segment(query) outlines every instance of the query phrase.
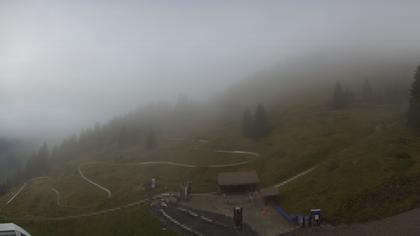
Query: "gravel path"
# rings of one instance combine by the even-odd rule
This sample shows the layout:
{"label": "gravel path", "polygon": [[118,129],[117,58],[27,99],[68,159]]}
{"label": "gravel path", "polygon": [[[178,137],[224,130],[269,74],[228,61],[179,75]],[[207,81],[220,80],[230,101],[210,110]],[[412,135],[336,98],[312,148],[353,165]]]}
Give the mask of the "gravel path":
{"label": "gravel path", "polygon": [[319,166],[315,166],[307,170],[302,172],[299,174],[284,181],[280,183],[275,185],[275,187],[279,188],[280,187],[285,185],[309,173],[316,169]]}
{"label": "gravel path", "polygon": [[221,153],[236,154],[241,154],[250,155],[255,157],[259,157],[260,155],[260,154],[256,152],[242,151],[236,151],[220,150],[216,150],[213,152]]}
{"label": "gravel path", "polygon": [[20,189],[14,194],[12,196],[6,203],[5,205],[8,205],[13,202],[18,195],[32,182],[38,179],[42,179],[49,178],[48,176],[43,176],[39,177],[33,178],[24,183]]}
{"label": "gravel path", "polygon": [[66,208],[77,209],[85,209],[95,207],[98,205],[96,204],[95,204],[84,206],[75,206],[65,205],[61,203],[61,193],[55,188],[51,186],[50,188],[53,193],[55,194],[56,198],[56,205],[60,207]]}
{"label": "gravel path", "polygon": [[111,191],[107,188],[102,186],[87,178],[83,173],[79,165],[78,172],[79,174],[84,180],[100,189],[106,192],[108,196],[109,199],[110,197],[111,199],[112,195]]}
{"label": "gravel path", "polygon": [[27,183],[23,183],[25,184],[14,194],[13,195],[6,203],[6,205],[9,205],[12,201],[13,203],[13,201],[23,190],[27,185]]}

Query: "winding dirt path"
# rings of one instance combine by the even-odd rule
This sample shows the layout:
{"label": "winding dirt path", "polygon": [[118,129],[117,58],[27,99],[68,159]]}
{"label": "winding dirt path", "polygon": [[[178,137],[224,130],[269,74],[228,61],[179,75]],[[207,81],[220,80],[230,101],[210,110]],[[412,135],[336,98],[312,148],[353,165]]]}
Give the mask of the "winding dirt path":
{"label": "winding dirt path", "polygon": [[[175,162],[169,161],[153,161],[133,163],[121,163],[123,164],[104,162],[88,162],[80,164],[78,168],[78,172],[81,178],[90,184],[98,188],[107,193],[109,199],[113,196],[111,190],[97,183],[85,176],[81,168],[84,166],[93,165],[123,166],[136,166],[159,165],[167,165],[176,167],[191,168],[203,167],[212,168],[221,168],[238,166],[247,164],[252,161],[252,158],[259,157],[259,154],[255,152],[241,151],[216,150],[213,152],[220,153],[227,153],[232,154],[249,155],[253,157],[243,157],[251,160],[227,164],[223,164],[202,166]],[[87,217],[101,215],[136,206],[144,203],[148,201],[148,198],[143,200],[131,203],[118,207],[106,209],[89,213],[70,216],[56,217],[40,217],[36,218],[37,221],[55,221],[64,220]],[[12,197],[7,203],[8,204],[12,202],[23,190],[30,182],[39,178],[35,178],[26,182]],[[67,206],[63,206],[60,201],[60,192],[55,188],[51,185],[51,189],[56,196],[56,205],[64,207],[69,207]],[[16,218],[12,217],[2,216],[3,218],[13,220],[35,220],[34,217],[20,218]],[[50,178],[48,177],[38,177],[41,178]]]}
{"label": "winding dirt path", "polygon": [[27,185],[27,183],[24,183],[22,187],[14,194],[13,195],[6,203],[6,205],[9,205],[12,201],[13,203],[13,201],[24,189]]}
{"label": "winding dirt path", "polygon": [[9,220],[30,221],[60,221],[72,219],[76,219],[88,217],[97,216],[107,214],[125,209],[134,207],[145,203],[149,201],[149,199],[144,199],[142,200],[130,203],[117,207],[102,210],[88,213],[75,215],[58,217],[44,217],[42,216],[34,217],[18,218],[1,215],[1,217]]}
{"label": "winding dirt path", "polygon": [[209,168],[220,168],[233,167],[238,166],[245,165],[252,161],[252,159],[260,156],[259,153],[254,152],[242,151],[215,150],[214,153],[226,153],[230,154],[249,155],[253,157],[243,157],[250,159],[245,161],[227,164],[221,164],[201,166],[197,165],[188,164],[169,161],[152,161],[132,163],[113,163],[97,161],[95,162],[88,162],[80,164],[78,168],[78,172],[81,177],[90,184],[91,184],[98,188],[107,193],[108,198],[112,198],[112,191],[108,188],[99,184],[88,178],[83,174],[82,168],[83,166],[94,165],[118,166],[136,166],[159,165],[165,165],[177,167],[190,168],[204,167]]}
{"label": "winding dirt path", "polygon": [[275,187],[279,188],[299,178],[303,176],[308,174],[317,168],[318,168],[318,165],[312,167],[311,168],[300,173],[295,176],[292,177],[280,183],[275,185]]}
{"label": "winding dirt path", "polygon": [[43,176],[39,177],[33,178],[24,183],[20,189],[14,194],[12,196],[6,203],[5,206],[6,206],[12,203],[21,192],[32,182],[38,179],[42,179],[49,178],[48,176]]}
{"label": "winding dirt path", "polygon": [[61,203],[61,195],[60,191],[55,188],[51,185],[50,187],[51,191],[55,194],[56,198],[56,205],[60,207],[66,208],[77,209],[84,209],[91,208],[97,206],[96,204],[92,205],[84,206],[75,206],[65,205]]}
{"label": "winding dirt path", "polygon": [[78,172],[79,174],[84,180],[100,189],[106,192],[108,196],[109,199],[110,197],[111,199],[112,195],[111,191],[107,188],[102,186],[87,178],[83,173],[79,165]]}
{"label": "winding dirt path", "polygon": [[250,155],[255,157],[259,157],[260,155],[260,154],[256,152],[242,151],[236,151],[220,150],[216,150],[213,152],[220,153],[236,154],[241,154]]}
{"label": "winding dirt path", "polygon": [[56,197],[56,204],[59,206],[61,206],[60,199],[60,192],[56,189],[53,187],[51,187],[51,190],[55,193]]}
{"label": "winding dirt path", "polygon": [[[223,164],[202,166],[168,161],[153,161],[133,163],[121,163],[123,164],[104,162],[88,162],[80,164],[77,171],[83,180],[107,193],[109,199],[113,196],[111,190],[97,183],[85,176],[81,168],[84,166],[93,165],[122,166],[136,166],[159,165],[167,165],[176,167],[189,168],[205,167],[210,168],[221,168],[239,166],[250,163],[254,158],[258,158],[260,154],[255,152],[241,151],[215,150],[216,153],[223,153],[243,155],[248,155],[248,157],[244,156],[244,158],[248,158],[249,160],[227,164]],[[68,216],[56,217],[45,217],[39,216],[40,217],[13,218],[15,217],[2,216],[3,218],[11,220],[48,221],[60,221],[102,215],[125,209],[137,206],[145,203],[149,201],[149,199],[144,199],[142,200],[130,203],[117,207],[102,210],[88,213]],[[319,166],[315,166],[295,176],[274,186],[280,187],[292,181],[309,173]],[[50,178],[48,177],[38,177],[28,181],[13,195],[6,205],[11,203],[27,186],[33,180],[41,178]],[[51,185],[51,190],[55,193],[57,206],[68,207],[62,205],[60,199],[60,192]]]}

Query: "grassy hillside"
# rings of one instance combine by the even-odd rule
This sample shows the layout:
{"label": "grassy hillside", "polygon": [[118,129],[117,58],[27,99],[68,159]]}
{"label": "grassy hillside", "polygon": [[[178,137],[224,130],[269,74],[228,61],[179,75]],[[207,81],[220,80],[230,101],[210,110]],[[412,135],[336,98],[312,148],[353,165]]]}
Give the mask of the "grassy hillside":
{"label": "grassy hillside", "polygon": [[[404,108],[400,105],[384,105],[356,103],[348,108],[340,110],[329,110],[325,94],[314,100],[304,100],[288,105],[282,104],[267,106],[272,131],[268,137],[257,141],[243,137],[240,126],[241,114],[222,116],[199,122],[174,123],[175,128],[166,131],[163,127],[168,127],[171,122],[165,121],[158,133],[158,147],[153,149],[146,148],[141,138],[131,139],[127,142],[121,142],[121,138],[128,134],[121,132],[121,120],[116,126],[108,125],[85,136],[86,141],[73,144],[76,151],[65,149],[66,159],[55,159],[48,178],[44,178],[31,182],[13,203],[1,210],[4,215],[21,218],[36,218],[31,220],[17,221],[36,235],[155,235],[174,234],[169,231],[162,231],[162,227],[147,209],[147,204],[99,216],[61,221],[36,221],[41,217],[52,217],[82,214],[123,205],[140,200],[161,192],[177,190],[180,183],[192,180],[194,192],[207,192],[216,191],[216,176],[220,171],[257,170],[263,186],[269,186],[287,179],[313,166],[319,166],[313,172],[280,188],[279,204],[292,213],[307,213],[310,208],[322,208],[327,220],[333,223],[361,221],[384,217],[418,206],[420,196],[418,171],[420,167],[418,160],[420,149],[420,139],[404,128]],[[207,165],[236,163],[248,159],[243,155],[214,152],[220,150],[243,150],[259,152],[261,156],[242,166],[221,168],[208,168]],[[191,168],[171,166],[150,166],[130,165],[146,161],[169,161],[199,166]],[[106,193],[83,180],[76,171],[79,165],[87,177],[112,191],[113,197],[108,199]],[[124,119],[124,130],[144,130],[132,116]],[[151,178],[157,178],[160,187],[150,192],[144,187]],[[3,204],[11,197],[10,192],[0,199]],[[57,197],[52,187],[60,192],[60,205],[57,204]],[[106,164],[84,164],[93,161],[100,161]]]}
{"label": "grassy hillside", "polygon": [[336,153],[334,157],[323,162],[321,166],[305,178],[299,179],[293,184],[284,187],[282,200],[290,211],[303,211],[311,207],[320,207],[324,210],[330,222],[349,222],[370,220],[396,214],[419,206],[418,180],[420,139],[403,128],[405,123],[397,121],[379,131],[366,136],[341,151]]}
{"label": "grassy hillside", "polygon": [[[178,234],[161,226],[158,220],[150,216],[150,214],[146,206],[142,206],[113,213],[106,215],[87,218],[76,219],[61,221],[14,221],[25,228],[34,236],[41,235],[39,236],[76,235],[99,235],[103,236],[126,235],[153,235],[157,236],[164,235],[176,235]],[[8,220],[2,220],[0,221],[8,222]]]}

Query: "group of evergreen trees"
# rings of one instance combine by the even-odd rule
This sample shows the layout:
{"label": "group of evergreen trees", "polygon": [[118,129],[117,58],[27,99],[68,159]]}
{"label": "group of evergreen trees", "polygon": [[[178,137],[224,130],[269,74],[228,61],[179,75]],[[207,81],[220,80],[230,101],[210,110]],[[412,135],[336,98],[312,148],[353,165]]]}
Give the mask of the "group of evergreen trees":
{"label": "group of evergreen trees", "polygon": [[270,133],[270,127],[265,109],[262,105],[258,105],[258,106],[254,114],[252,114],[250,110],[246,109],[243,116],[242,125],[242,131],[244,136],[250,138],[258,139],[262,138],[266,136]]}
{"label": "group of evergreen trees", "polygon": [[374,96],[373,89],[371,85],[369,80],[366,79],[364,84],[362,88],[362,98],[365,102],[369,103],[374,101]]}
{"label": "group of evergreen trees", "polygon": [[[418,66],[416,71],[414,75],[414,81],[411,87],[410,94],[409,107],[407,113],[407,126],[411,129],[420,134],[420,66]],[[386,100],[392,103],[404,101],[405,97],[405,93],[401,86],[397,85],[393,86],[388,86],[386,90],[388,95]],[[374,97],[373,90],[369,82],[370,81],[366,81],[362,91],[362,94],[364,101],[369,102],[373,101]],[[334,96],[335,103],[337,103],[337,97],[341,97],[336,94],[342,94],[342,90],[339,85],[337,85]]]}
{"label": "group of evergreen trees", "polygon": [[[407,93],[404,87],[403,83],[397,81],[391,80],[384,80],[379,84],[375,90],[373,88],[369,80],[366,79],[360,89],[357,97],[358,101],[361,101],[366,103],[387,104],[399,104],[404,102],[407,98]],[[356,100],[354,93],[350,89],[342,87],[341,83],[337,83],[335,86],[331,104],[332,109],[340,109],[348,107],[352,103]]]}
{"label": "group of evergreen trees", "polygon": [[[96,127],[95,132],[91,131],[82,133],[79,138],[74,136],[66,140],[59,146],[54,148],[52,152],[50,152],[46,144],[42,145],[37,152],[35,152],[17,172],[11,181],[3,182],[0,181],[0,195],[12,186],[22,183],[32,178],[48,175],[50,168],[52,159],[59,160],[68,160],[76,157],[86,151],[100,148],[105,144],[104,140],[107,140],[103,128]],[[143,142],[145,149],[155,149],[158,145],[156,134],[154,130],[150,129],[149,131],[144,133]],[[121,147],[121,145],[126,145],[125,141],[127,138],[125,132],[126,128],[122,128],[119,132],[111,133],[115,137],[110,139],[114,144],[111,148]]]}
{"label": "group of evergreen trees", "polygon": [[155,149],[157,147],[157,143],[156,134],[154,130],[150,130],[147,135],[145,142],[145,148],[150,150],[151,149]]}
{"label": "group of evergreen trees", "polygon": [[11,186],[11,184],[7,181],[3,181],[5,182],[1,182],[0,185],[0,196],[3,196],[3,194],[7,193],[7,192]]}
{"label": "group of evergreen trees", "polygon": [[361,96],[363,101],[367,103],[390,104],[397,104],[405,102],[407,98],[407,90],[404,85],[400,82],[392,80],[385,81],[381,81],[381,85],[374,91],[373,88],[369,80],[366,80],[362,88]]}
{"label": "group of evergreen trees", "polygon": [[382,96],[382,97],[378,98],[380,103],[389,104],[399,104],[407,101],[408,95],[407,87],[400,82],[396,81],[390,81],[392,82],[388,82],[384,89]]}
{"label": "group of evergreen trees", "polygon": [[50,167],[49,157],[50,159],[50,153],[46,144],[42,145],[38,151],[38,152],[34,153],[31,158],[27,161],[25,166],[20,170],[17,173],[15,182],[18,183],[22,182],[29,179],[36,177],[44,176],[48,175],[48,174]]}
{"label": "group of evergreen trees", "polygon": [[335,87],[332,103],[333,104],[331,104],[334,109],[339,109],[347,107],[352,103],[354,99],[354,95],[352,91],[349,89],[344,89],[340,83],[337,83]]}

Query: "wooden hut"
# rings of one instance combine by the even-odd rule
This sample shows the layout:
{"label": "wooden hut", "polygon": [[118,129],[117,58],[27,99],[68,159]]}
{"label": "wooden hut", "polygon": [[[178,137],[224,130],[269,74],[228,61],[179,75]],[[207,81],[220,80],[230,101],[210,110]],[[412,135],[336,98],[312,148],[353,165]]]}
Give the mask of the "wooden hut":
{"label": "wooden hut", "polygon": [[278,188],[274,187],[266,187],[268,188],[264,188],[260,189],[260,194],[263,199],[264,199],[265,204],[269,204],[271,202],[277,201],[276,200],[279,194]]}
{"label": "wooden hut", "polygon": [[258,185],[260,181],[257,175],[256,171],[244,171],[242,172],[231,172],[219,173],[217,181],[220,191],[224,193],[243,193],[254,192],[258,190]]}

